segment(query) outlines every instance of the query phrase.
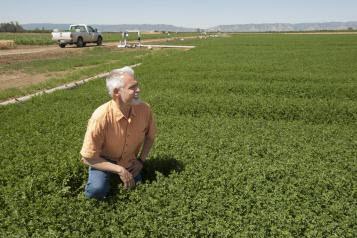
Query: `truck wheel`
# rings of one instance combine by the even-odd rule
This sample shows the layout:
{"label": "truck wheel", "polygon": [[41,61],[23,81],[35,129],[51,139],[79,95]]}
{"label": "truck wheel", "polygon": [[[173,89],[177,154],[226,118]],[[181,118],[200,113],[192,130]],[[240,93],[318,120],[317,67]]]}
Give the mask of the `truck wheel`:
{"label": "truck wheel", "polygon": [[84,45],[83,39],[80,37],[77,39],[77,44],[76,42],[77,47],[83,47]]}
{"label": "truck wheel", "polygon": [[58,45],[62,48],[65,48],[66,44],[60,44]]}
{"label": "truck wheel", "polygon": [[98,37],[97,44],[98,46],[102,45],[102,37]]}

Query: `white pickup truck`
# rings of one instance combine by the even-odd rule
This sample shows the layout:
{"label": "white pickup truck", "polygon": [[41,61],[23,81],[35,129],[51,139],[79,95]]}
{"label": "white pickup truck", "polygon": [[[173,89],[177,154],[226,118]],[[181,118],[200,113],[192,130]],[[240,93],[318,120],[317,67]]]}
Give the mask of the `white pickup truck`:
{"label": "white pickup truck", "polygon": [[60,47],[63,48],[68,44],[76,44],[78,48],[79,47],[83,47],[88,43],[96,43],[97,45],[101,45],[103,40],[101,33],[100,33],[94,28],[90,26],[88,26],[84,24],[78,24],[76,25],[70,25],[69,30],[64,32],[59,32],[59,31],[55,29],[52,33],[52,40],[57,41]]}

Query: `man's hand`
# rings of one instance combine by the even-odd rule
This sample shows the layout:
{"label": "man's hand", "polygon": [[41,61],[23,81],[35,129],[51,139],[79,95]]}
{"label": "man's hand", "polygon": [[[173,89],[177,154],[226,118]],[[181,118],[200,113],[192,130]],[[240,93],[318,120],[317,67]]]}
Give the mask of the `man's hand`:
{"label": "man's hand", "polygon": [[118,173],[120,178],[123,182],[126,189],[131,188],[135,186],[135,182],[133,176],[128,170],[123,167],[122,166],[122,170]]}
{"label": "man's hand", "polygon": [[143,167],[143,164],[141,163],[137,160],[132,160],[129,165],[126,169],[135,177],[140,173]]}

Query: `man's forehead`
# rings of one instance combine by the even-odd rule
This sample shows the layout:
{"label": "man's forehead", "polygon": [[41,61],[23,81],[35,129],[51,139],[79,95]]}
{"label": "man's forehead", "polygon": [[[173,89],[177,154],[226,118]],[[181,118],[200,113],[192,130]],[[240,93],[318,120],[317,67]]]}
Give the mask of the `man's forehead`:
{"label": "man's forehead", "polygon": [[124,76],[125,80],[125,84],[130,87],[131,86],[132,86],[136,84],[138,84],[138,83],[134,76],[129,74],[127,74]]}

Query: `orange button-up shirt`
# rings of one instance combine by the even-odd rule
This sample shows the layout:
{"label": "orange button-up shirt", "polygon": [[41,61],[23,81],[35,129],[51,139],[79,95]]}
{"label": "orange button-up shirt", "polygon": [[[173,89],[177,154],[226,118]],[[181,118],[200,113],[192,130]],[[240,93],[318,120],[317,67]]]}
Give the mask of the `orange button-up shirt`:
{"label": "orange button-up shirt", "polygon": [[125,117],[118,107],[115,101],[111,100],[97,108],[92,115],[88,123],[87,130],[84,139],[83,145],[80,153],[83,157],[88,159],[93,158],[102,157],[116,161],[120,164],[125,165],[131,160],[136,158],[146,137],[153,139],[155,138],[156,131],[156,127],[152,112],[149,105],[145,103],[141,103],[136,105],[132,105],[129,117]]}

